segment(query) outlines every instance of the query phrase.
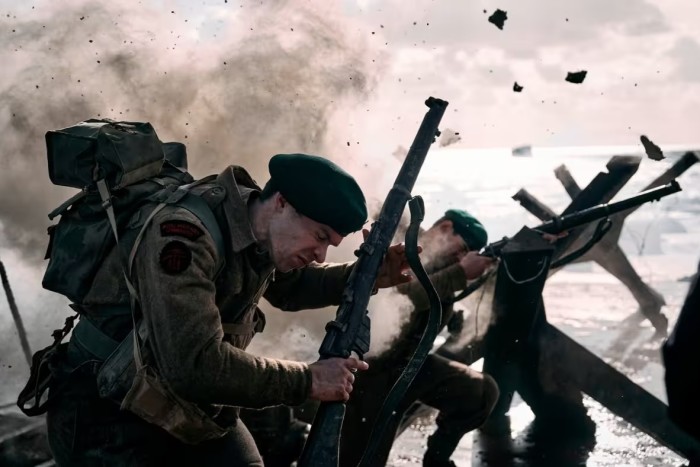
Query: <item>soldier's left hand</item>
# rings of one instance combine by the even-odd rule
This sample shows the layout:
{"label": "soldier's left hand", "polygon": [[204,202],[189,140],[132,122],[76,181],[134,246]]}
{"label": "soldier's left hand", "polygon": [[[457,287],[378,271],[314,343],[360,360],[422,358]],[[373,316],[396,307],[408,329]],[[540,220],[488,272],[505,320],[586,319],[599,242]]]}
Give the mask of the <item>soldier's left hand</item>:
{"label": "soldier's left hand", "polygon": [[556,243],[559,239],[566,237],[568,235],[568,231],[566,231],[556,234],[542,233],[542,238],[552,244]]}
{"label": "soldier's left hand", "polygon": [[[383,263],[380,268],[375,284],[375,288],[386,288],[393,287],[412,280],[412,276],[408,272],[410,268],[405,253],[405,245],[401,243],[389,247],[385,256]],[[363,236],[366,241],[369,234],[369,230],[363,229]],[[421,252],[422,248],[419,246],[417,251]]]}
{"label": "soldier's left hand", "polygon": [[469,280],[473,280],[479,277],[492,267],[495,267],[495,259],[488,257],[479,255],[477,251],[469,251],[469,252],[458,255],[459,263],[463,270],[468,281]]}

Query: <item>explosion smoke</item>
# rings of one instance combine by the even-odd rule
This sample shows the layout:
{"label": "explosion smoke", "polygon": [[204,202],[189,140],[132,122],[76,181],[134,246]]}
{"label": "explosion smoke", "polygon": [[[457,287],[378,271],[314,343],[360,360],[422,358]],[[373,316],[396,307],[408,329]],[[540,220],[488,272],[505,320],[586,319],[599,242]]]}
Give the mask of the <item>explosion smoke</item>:
{"label": "explosion smoke", "polygon": [[[261,184],[267,180],[267,162],[273,153],[304,152],[322,154],[334,160],[359,179],[369,201],[386,194],[373,195],[384,187],[364,182],[362,157],[378,156],[359,152],[370,148],[352,147],[353,157],[341,159],[337,143],[347,139],[333,118],[339,108],[347,113],[369,97],[383,68],[383,55],[367,46],[366,36],[345,17],[341,21],[334,5],[322,1],[232,2],[192,7],[188,13],[182,3],[128,1],[116,3],[81,0],[50,2],[46,0],[29,5],[18,4],[13,11],[0,14],[0,59],[4,65],[0,80],[0,125],[4,141],[0,151],[0,245],[39,269],[46,245],[47,213],[75,191],[50,184],[46,167],[44,133],[95,117],[151,122],[163,141],[181,141],[187,145],[190,171],[197,177],[218,172],[231,163],[244,166]],[[37,346],[48,345],[50,329],[64,318],[61,297],[44,294],[22,310],[40,338]],[[267,332],[257,341],[264,345],[271,338],[277,345],[279,334],[291,324],[319,329],[333,316],[326,311],[291,315],[272,313]],[[349,260],[359,242],[354,236],[332,255],[332,260]],[[60,302],[53,313],[40,313],[54,297]],[[317,349],[318,339],[303,339],[306,345]]]}
{"label": "explosion smoke", "polygon": [[20,248],[27,259],[37,261],[44,252],[46,220],[45,215],[72,192],[52,185],[47,177],[43,132],[96,116],[152,122],[162,140],[179,140],[187,145],[191,171],[197,176],[222,170],[227,165],[234,163],[245,166],[263,184],[267,178],[266,162],[274,153],[303,151],[334,156],[327,144],[329,119],[338,107],[365,99],[374,87],[378,67],[367,57],[370,52],[363,42],[352,36],[323,2],[257,4],[243,2],[237,11],[232,3],[216,9],[228,32],[215,40],[195,37],[206,35],[206,28],[198,28],[169,6],[156,7],[134,2],[111,3],[84,0],[56,3],[45,1],[26,11],[1,16],[3,48],[0,57],[7,68],[0,78],[0,125],[3,129],[0,216],[4,239],[9,247]]}

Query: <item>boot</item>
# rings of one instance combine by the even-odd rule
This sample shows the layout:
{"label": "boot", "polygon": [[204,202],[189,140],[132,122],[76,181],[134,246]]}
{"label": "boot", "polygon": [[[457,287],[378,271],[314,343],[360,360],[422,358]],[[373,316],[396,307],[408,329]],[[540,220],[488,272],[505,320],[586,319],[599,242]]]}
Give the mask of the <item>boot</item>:
{"label": "boot", "polygon": [[463,435],[451,432],[440,427],[428,438],[427,449],[424,455],[423,462],[423,467],[456,467],[454,463],[450,458],[457,446]]}

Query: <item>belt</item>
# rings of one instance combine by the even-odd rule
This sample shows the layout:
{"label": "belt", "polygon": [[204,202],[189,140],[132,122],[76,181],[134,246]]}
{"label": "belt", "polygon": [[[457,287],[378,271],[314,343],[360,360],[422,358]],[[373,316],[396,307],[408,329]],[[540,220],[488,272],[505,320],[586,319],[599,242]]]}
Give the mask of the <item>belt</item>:
{"label": "belt", "polygon": [[[91,322],[88,317],[82,316],[78,323],[73,330],[71,341],[83,350],[87,351],[98,360],[105,361],[116,349],[121,342],[116,340],[107,335]],[[248,336],[254,333],[258,333],[264,330],[266,322],[264,313],[258,312],[252,322],[248,323],[222,323],[222,327],[227,340],[234,336]],[[116,306],[88,308],[91,312],[96,313],[100,316],[115,316],[130,313],[129,307],[122,305],[114,305]]]}
{"label": "belt", "polygon": [[71,341],[75,341],[82,349],[86,350],[99,360],[104,361],[114,352],[120,343],[120,341],[115,340],[104,333],[87,318],[82,317],[73,330]]}

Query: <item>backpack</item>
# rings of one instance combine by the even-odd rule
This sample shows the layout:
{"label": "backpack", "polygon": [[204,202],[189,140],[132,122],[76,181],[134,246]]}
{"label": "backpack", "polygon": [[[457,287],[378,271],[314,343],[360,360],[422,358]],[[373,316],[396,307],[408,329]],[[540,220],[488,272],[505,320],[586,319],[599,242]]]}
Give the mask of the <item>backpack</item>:
{"label": "backpack", "polygon": [[[187,171],[186,149],[182,143],[161,143],[150,123],[120,122],[107,119],[90,119],[67,128],[46,133],[47,156],[50,180],[57,185],[78,188],[82,190],[48,214],[50,219],[60,216],[59,222],[48,229],[50,239],[46,257],[49,262],[41,284],[45,289],[64,295],[79,306],[91,288],[98,269],[114,246],[120,249],[123,269],[132,300],[129,308],[133,316],[137,298],[129,277],[129,253],[138,246],[140,235],[133,244],[123,245],[119,243],[120,234],[133,215],[146,204],[157,203],[159,209],[166,205],[175,205],[185,208],[198,217],[213,238],[219,258],[218,272],[223,268],[225,253],[222,232],[210,207],[203,199],[188,190],[194,186],[213,180],[214,176],[195,181]],[[45,393],[51,381],[55,363],[66,347],[61,342],[73,327],[77,315],[68,318],[63,329],[53,331],[54,343],[33,355],[29,381],[18,397],[17,405],[26,415],[33,416],[47,412]],[[105,384],[117,385],[136,355],[132,342],[138,346],[133,329],[120,345],[114,357],[110,355]],[[101,341],[101,332],[97,328],[90,330],[97,343]]]}
{"label": "backpack", "polygon": [[[123,228],[139,208],[174,188],[193,183],[193,178],[186,170],[186,147],[180,143],[161,143],[150,123],[118,122],[107,119],[90,119],[67,128],[46,133],[49,176],[53,184],[82,189],[79,193],[69,199],[51,212],[49,218],[61,217],[58,223],[48,228],[49,244],[45,258],[50,260],[41,284],[46,289],[63,295],[79,305],[90,289],[97,270],[116,243]],[[219,227],[203,204],[192,200],[185,207],[201,219],[216,241],[221,236]],[[224,246],[217,241],[217,248],[221,254]]]}

